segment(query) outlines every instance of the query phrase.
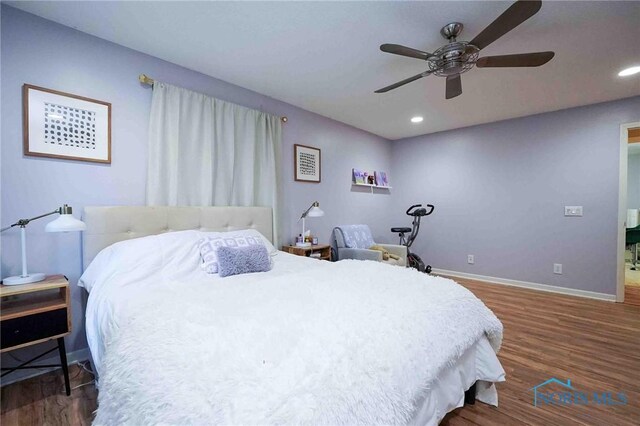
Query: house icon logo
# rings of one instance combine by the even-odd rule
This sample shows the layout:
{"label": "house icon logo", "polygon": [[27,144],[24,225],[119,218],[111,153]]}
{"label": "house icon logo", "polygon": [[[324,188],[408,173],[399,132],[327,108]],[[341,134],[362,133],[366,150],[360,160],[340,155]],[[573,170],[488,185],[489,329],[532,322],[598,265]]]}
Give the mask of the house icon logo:
{"label": "house icon logo", "polygon": [[[608,390],[589,392],[578,391],[571,383],[570,378],[564,382],[557,378],[553,377],[529,389],[534,392],[533,401],[534,407],[539,407],[544,405],[551,406],[586,405],[590,404],[614,406],[615,405],[625,405],[629,402],[626,394],[622,392],[617,392]],[[560,390],[551,390],[545,389],[545,386],[555,384],[554,389],[560,388]]]}
{"label": "house icon logo", "polygon": [[534,396],[533,405],[537,407],[538,405],[538,396],[542,394],[543,397],[546,394],[543,394],[538,389],[552,383],[556,383],[564,387],[573,391],[575,389],[571,385],[571,380],[567,379],[566,383],[554,377],[553,377],[529,389],[534,391]]}

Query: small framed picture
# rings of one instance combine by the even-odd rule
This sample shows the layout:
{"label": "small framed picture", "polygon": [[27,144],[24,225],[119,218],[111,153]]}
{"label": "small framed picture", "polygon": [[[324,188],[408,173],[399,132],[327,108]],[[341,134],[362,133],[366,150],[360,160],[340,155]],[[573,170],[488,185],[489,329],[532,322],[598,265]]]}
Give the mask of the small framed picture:
{"label": "small framed picture", "polygon": [[23,147],[24,155],[103,163],[111,164],[111,103],[26,84],[23,87]]}
{"label": "small framed picture", "polygon": [[357,184],[358,185],[362,185],[366,183],[366,177],[367,173],[361,170],[353,168],[352,171],[353,183]]}
{"label": "small framed picture", "polygon": [[320,183],[321,181],[321,150],[317,148],[296,144],[294,146],[294,161],[295,181],[305,182]]}
{"label": "small framed picture", "polygon": [[388,177],[385,171],[375,171],[375,184],[380,187],[388,187],[389,185]]}

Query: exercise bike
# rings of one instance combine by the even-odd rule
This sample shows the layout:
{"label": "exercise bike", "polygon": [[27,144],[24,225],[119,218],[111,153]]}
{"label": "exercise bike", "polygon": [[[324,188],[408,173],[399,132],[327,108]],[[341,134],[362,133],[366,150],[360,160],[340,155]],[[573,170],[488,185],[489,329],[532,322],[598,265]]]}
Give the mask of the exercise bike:
{"label": "exercise bike", "polygon": [[[391,232],[398,233],[400,240],[399,244],[407,247],[407,266],[416,269],[421,272],[430,273],[432,269],[430,265],[425,265],[424,261],[416,254],[411,252],[410,248],[419,232],[421,218],[428,215],[433,214],[434,206],[430,204],[427,204],[427,208],[423,208],[421,203],[416,205],[412,205],[406,212],[406,214],[413,217],[412,224],[412,228],[406,227],[397,227],[391,228]],[[405,235],[411,233],[407,236]]]}

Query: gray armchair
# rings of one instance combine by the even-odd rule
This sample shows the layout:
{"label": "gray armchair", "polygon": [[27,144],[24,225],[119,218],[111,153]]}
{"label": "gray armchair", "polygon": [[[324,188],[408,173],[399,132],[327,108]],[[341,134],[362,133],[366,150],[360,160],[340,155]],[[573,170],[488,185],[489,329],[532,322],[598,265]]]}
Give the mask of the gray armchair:
{"label": "gray armchair", "polygon": [[[401,245],[383,244],[379,244],[374,242],[370,229],[367,225],[345,225],[334,228],[333,233],[332,244],[338,260],[348,259],[371,260],[402,266],[406,266],[407,252],[407,248]],[[398,260],[393,259],[383,260],[383,253],[378,250],[374,250],[368,249],[375,245],[380,246],[386,250],[391,254],[398,256]]]}

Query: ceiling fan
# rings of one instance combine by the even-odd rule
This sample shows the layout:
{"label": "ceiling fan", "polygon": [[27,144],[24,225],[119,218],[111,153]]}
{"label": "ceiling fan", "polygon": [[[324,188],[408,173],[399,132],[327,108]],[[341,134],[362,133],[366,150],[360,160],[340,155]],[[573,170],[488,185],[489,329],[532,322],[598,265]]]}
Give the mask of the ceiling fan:
{"label": "ceiling fan", "polygon": [[478,58],[480,51],[537,13],[541,7],[541,0],[518,0],[512,5],[470,42],[456,40],[463,28],[463,24],[456,22],[445,25],[439,33],[450,42],[431,53],[396,44],[384,44],[380,46],[380,51],[425,60],[429,69],[421,73],[396,83],[375,91],[375,93],[384,93],[414,81],[432,74],[446,78],[446,99],[454,98],[462,93],[461,74],[470,70],[475,66],[480,68],[499,67],[536,67],[545,64],[554,57],[554,52],[549,51],[541,52],[482,57]]}

